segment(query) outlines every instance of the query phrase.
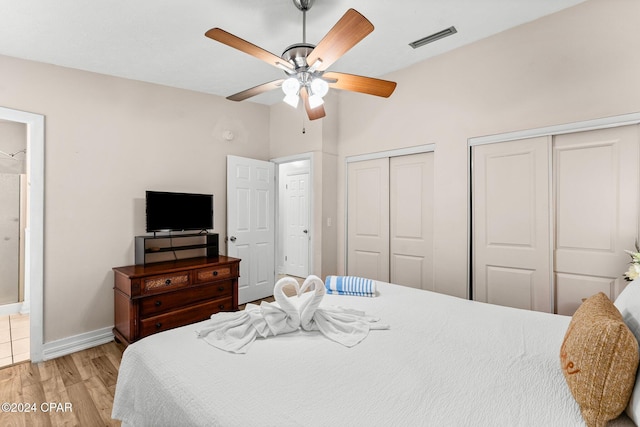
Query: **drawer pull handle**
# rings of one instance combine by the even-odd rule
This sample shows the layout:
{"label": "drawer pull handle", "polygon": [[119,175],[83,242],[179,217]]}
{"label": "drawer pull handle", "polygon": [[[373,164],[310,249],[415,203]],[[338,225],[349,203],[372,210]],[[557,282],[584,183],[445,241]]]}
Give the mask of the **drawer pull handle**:
{"label": "drawer pull handle", "polygon": [[161,306],[162,302],[163,301],[158,300],[156,301],[155,302],[155,306]]}
{"label": "drawer pull handle", "polygon": [[171,283],[171,279],[166,279],[165,281],[165,285],[170,285]]}
{"label": "drawer pull handle", "polygon": [[225,287],[223,286],[219,286],[218,289],[219,292],[223,292],[225,289]]}
{"label": "drawer pull handle", "polygon": [[221,304],[218,306],[220,310],[223,310],[225,307],[225,305],[223,304]]}
{"label": "drawer pull handle", "polygon": [[213,276],[217,276],[218,275],[218,271],[213,271]]}
{"label": "drawer pull handle", "polygon": [[161,322],[157,322],[155,325],[156,329],[160,329],[162,327],[162,323]]}

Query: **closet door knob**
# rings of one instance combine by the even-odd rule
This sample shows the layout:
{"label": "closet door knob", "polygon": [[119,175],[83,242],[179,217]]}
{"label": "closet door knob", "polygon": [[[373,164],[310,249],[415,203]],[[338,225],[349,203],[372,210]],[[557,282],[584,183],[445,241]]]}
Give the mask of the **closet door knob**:
{"label": "closet door knob", "polygon": [[230,240],[233,242],[237,241],[236,240],[236,237],[235,236],[231,236],[229,239]]}

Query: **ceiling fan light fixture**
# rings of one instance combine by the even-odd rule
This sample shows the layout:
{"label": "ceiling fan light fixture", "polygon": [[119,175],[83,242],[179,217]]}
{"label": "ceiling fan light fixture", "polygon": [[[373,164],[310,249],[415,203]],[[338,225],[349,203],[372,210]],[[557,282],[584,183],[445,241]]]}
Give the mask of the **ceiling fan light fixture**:
{"label": "ceiling fan light fixture", "polygon": [[313,94],[309,96],[308,100],[310,109],[314,109],[322,105],[323,105],[324,101],[322,97],[317,94]]}
{"label": "ceiling fan light fixture", "polygon": [[328,92],[329,87],[327,82],[324,80],[320,78],[314,78],[311,82],[311,89],[313,93],[321,98],[325,96]]}
{"label": "ceiling fan light fixture", "polygon": [[288,94],[284,97],[283,101],[289,105],[294,108],[297,108],[299,101],[299,96],[296,94]]}
{"label": "ceiling fan light fixture", "polygon": [[293,95],[297,96],[298,92],[300,88],[300,83],[298,79],[294,77],[290,77],[284,81],[282,85],[282,89],[285,95],[289,96]]}

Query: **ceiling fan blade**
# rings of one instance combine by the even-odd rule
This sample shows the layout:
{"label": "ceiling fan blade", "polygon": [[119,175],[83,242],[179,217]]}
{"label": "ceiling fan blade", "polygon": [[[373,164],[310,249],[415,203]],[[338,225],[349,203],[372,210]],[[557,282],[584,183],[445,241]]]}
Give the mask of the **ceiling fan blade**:
{"label": "ceiling fan blade", "polygon": [[374,27],[366,18],[354,9],[349,9],[312,51],[307,58],[307,64],[312,67],[319,58],[322,62],[316,69],[320,71],[324,71],[345,53],[373,31]]}
{"label": "ceiling fan blade", "polygon": [[[391,81],[356,75],[336,72],[326,72],[322,75],[323,79],[328,80],[330,87],[338,89],[358,92],[383,97],[389,97],[395,90],[397,83]],[[335,79],[335,83],[331,81]]]}
{"label": "ceiling fan blade", "polygon": [[304,86],[300,91],[300,96],[303,100],[305,107],[309,120],[315,120],[326,116],[323,104],[313,109],[312,110],[309,104],[307,89]]}
{"label": "ceiling fan blade", "polygon": [[280,79],[273,81],[259,85],[249,89],[242,91],[227,97],[227,99],[235,101],[241,101],[260,94],[280,87],[285,79]]}
{"label": "ceiling fan blade", "polygon": [[294,67],[287,61],[278,56],[259,47],[245,40],[238,37],[219,28],[214,28],[209,30],[205,34],[205,36],[231,47],[253,56],[278,68],[290,71],[294,71]]}

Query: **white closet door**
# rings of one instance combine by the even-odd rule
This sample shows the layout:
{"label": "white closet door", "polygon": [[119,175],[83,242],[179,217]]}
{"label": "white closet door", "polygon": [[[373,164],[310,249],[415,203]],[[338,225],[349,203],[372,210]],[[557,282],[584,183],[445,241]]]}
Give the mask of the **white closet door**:
{"label": "white closet door", "polygon": [[555,250],[555,276],[558,314],[572,315],[583,299],[601,291],[614,299],[625,285],[622,275],[628,268],[629,257],[623,250],[633,250],[638,234],[638,209],[639,179],[638,128],[636,125],[556,136],[554,142],[554,186],[556,235]]}
{"label": "white closet door", "polygon": [[434,290],[433,273],[433,152],[424,153],[390,158],[390,282],[422,289]]}
{"label": "white closet door", "polygon": [[548,312],[552,310],[550,284],[550,252],[549,159],[550,141],[548,136],[473,147],[472,205],[473,225],[473,296],[475,300],[502,305]]}
{"label": "white closet door", "polygon": [[347,236],[348,240],[347,247],[347,271],[349,275],[358,276],[388,282],[390,277],[389,272],[389,162],[387,157],[379,159],[348,163]]}

